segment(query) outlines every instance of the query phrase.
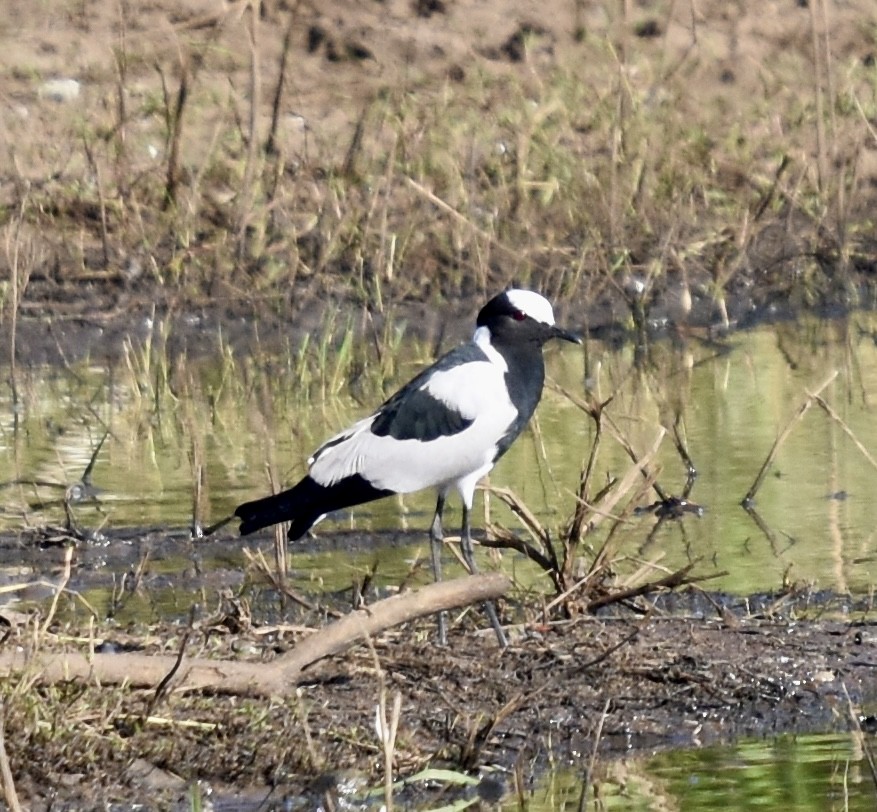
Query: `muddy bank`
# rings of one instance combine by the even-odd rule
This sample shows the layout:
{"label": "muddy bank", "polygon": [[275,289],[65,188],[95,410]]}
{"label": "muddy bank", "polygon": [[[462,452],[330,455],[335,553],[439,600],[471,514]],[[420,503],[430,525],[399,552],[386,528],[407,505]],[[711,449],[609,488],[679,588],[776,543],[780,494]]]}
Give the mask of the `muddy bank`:
{"label": "muddy bank", "polygon": [[[400,709],[393,767],[399,779],[429,767],[442,767],[488,778],[483,792],[513,792],[517,781],[534,782],[551,761],[583,771],[597,743],[597,772],[618,757],[782,733],[849,729],[851,706],[857,716],[877,698],[877,629],[868,600],[798,589],[746,598],[691,589],[609,606],[597,616],[562,620],[541,617],[535,596],[515,593],[499,606],[512,638],[511,648],[501,652],[481,613],[475,609],[454,614],[449,648],[434,646],[434,625],[429,619],[390,630],[372,642],[314,665],[291,697],[274,700],[120,688],[75,682],[44,687],[35,673],[3,680],[7,753],[19,791],[39,808],[145,800],[169,808],[190,798],[193,781],[217,800],[235,798],[242,808],[254,808],[268,797],[272,808],[310,808],[382,785],[384,761],[374,722],[382,693],[391,709],[397,695]],[[5,611],[5,647],[39,645],[42,652],[74,648],[110,653],[130,651],[267,662],[289,650],[336,614],[349,611],[351,595],[304,596],[309,606],[264,593],[261,601],[222,591],[214,579],[199,586],[188,573],[187,590],[209,601],[177,623],[120,626],[109,619],[90,624],[56,622],[40,631],[41,616]],[[433,785],[432,801],[470,791]],[[90,577],[83,573],[72,581],[83,588]],[[148,578],[135,588],[149,589]]]}
{"label": "muddy bank", "polygon": [[[295,303],[287,312],[276,313],[245,302],[233,309],[218,306],[169,308],[157,307],[150,295],[140,295],[132,299],[123,314],[100,314],[63,318],[47,313],[43,318],[21,317],[16,325],[16,362],[20,367],[55,366],[84,362],[112,364],[124,356],[127,347],[153,346],[165,351],[170,359],[216,357],[229,348],[239,359],[260,353],[287,353],[298,348],[305,339],[327,337],[339,344],[349,327],[360,342],[381,351],[388,331],[432,348],[434,355],[471,337],[475,318],[483,301],[479,297],[458,298],[438,303],[400,302],[379,313],[363,302],[349,301]],[[784,296],[778,301],[761,301],[753,289],[726,301],[728,322],[719,320],[710,299],[694,297],[694,308],[681,326],[669,316],[668,291],[658,288],[651,297],[652,303],[639,324],[634,323],[631,306],[620,295],[593,303],[578,300],[557,302],[554,309],[557,320],[583,336],[620,345],[633,341],[641,347],[682,333],[695,341],[721,342],[728,333],[768,324],[793,321],[810,313],[828,319],[846,316],[852,311],[844,302],[829,302],[817,308],[806,308]],[[0,323],[0,359],[9,359],[10,323]],[[872,310],[874,303],[867,282],[862,281],[860,301]]]}

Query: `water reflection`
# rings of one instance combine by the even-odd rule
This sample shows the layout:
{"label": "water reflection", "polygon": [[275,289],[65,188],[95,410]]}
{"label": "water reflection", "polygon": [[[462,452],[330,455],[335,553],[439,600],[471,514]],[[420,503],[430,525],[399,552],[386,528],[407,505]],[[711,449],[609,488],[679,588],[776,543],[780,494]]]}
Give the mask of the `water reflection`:
{"label": "water reflection", "polygon": [[858,810],[873,809],[877,800],[877,790],[860,743],[855,737],[847,735],[785,736],[763,742],[745,742],[732,746],[664,754],[646,765],[647,772],[666,787],[668,794],[678,800],[680,809],[705,810],[735,808],[753,808],[783,810]]}
{"label": "water reflection", "polygon": [[[860,742],[855,736],[833,735],[785,736],[762,741],[747,741],[727,746],[667,752],[649,759],[635,759],[599,764],[586,804],[581,804],[582,778],[562,770],[555,771],[533,791],[528,799],[528,808],[533,812],[554,812],[577,809],[600,810],[680,810],[684,812],[711,812],[758,809],[773,812],[809,812],[873,810],[877,801],[877,789]],[[515,803],[503,808],[519,809]]]}
{"label": "water reflection", "polygon": [[[491,484],[512,488],[547,527],[562,528],[573,514],[580,473],[595,439],[595,422],[565,395],[606,404],[605,414],[637,454],[644,454],[663,428],[669,432],[650,467],[664,493],[677,496],[683,493],[688,470],[672,439],[674,431],[699,473],[690,496],[706,513],[659,524],[653,515],[631,516],[615,533],[621,552],[672,569],[697,560],[702,571],[728,571],[714,586],[745,595],[799,580],[842,591],[867,592],[873,584],[870,565],[877,504],[870,496],[877,478],[877,423],[871,418],[877,390],[877,329],[871,314],[857,314],[848,320],[780,325],[731,336],[724,345],[691,337],[685,344],[654,344],[642,363],[627,346],[618,349],[590,340],[584,352],[572,346],[548,352],[549,385],[534,424],[491,473]],[[365,361],[305,371],[299,347],[283,355],[237,357],[225,350],[212,359],[173,359],[134,345],[115,367],[84,365],[71,370],[19,369],[20,404],[15,415],[7,392],[0,397],[0,465],[5,483],[0,495],[0,529],[15,531],[26,525],[65,523],[64,496],[82,477],[105,434],[92,474],[97,498],[69,504],[76,521],[87,529],[192,525],[194,502],[205,523],[227,514],[240,502],[268,491],[270,478],[286,484],[302,475],[306,458],[320,441],[362,414],[430,358],[427,350],[396,360],[390,374],[370,375]],[[434,497],[423,493],[364,506],[319,527],[324,538],[339,529],[426,529]],[[791,430],[755,499],[756,517],[739,507],[777,436],[818,384],[836,369],[839,375],[822,393],[833,414],[815,404]],[[592,476],[592,494],[631,467],[623,446],[607,434],[602,439]],[[524,533],[514,516],[494,497],[475,513],[476,527],[490,520]],[[401,570],[417,551],[407,548],[384,555],[387,568]],[[337,578],[337,555],[308,562]],[[505,562],[525,574],[527,564],[506,553]],[[586,540],[589,550],[599,547],[602,529]],[[656,501],[650,489],[639,504]]]}

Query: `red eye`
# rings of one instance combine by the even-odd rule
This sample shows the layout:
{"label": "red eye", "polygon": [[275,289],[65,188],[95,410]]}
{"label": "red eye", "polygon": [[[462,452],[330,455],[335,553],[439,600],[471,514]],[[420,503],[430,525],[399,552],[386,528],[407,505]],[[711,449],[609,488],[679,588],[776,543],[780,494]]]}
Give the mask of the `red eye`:
{"label": "red eye", "polygon": [[520,310],[515,310],[512,315],[516,321],[522,321],[526,318],[526,314]]}

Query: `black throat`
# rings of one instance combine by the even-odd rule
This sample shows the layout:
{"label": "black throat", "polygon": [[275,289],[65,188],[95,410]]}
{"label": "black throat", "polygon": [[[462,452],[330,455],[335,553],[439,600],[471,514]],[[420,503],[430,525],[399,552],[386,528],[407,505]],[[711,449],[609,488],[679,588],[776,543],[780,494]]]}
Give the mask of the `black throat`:
{"label": "black throat", "polygon": [[507,366],[505,381],[511,401],[517,412],[516,418],[499,443],[496,459],[502,456],[530,420],[540,400],[543,388],[545,372],[541,341],[513,341],[505,342],[492,337],[491,342],[494,348],[503,358]]}

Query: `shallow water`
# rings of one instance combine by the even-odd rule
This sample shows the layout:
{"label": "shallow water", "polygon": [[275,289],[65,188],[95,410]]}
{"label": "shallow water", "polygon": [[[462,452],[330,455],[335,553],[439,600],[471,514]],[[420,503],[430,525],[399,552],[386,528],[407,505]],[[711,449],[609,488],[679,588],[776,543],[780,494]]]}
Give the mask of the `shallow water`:
{"label": "shallow water", "polygon": [[[649,757],[636,757],[597,763],[593,778],[586,787],[581,772],[560,766],[535,785],[517,792],[512,775],[489,771],[461,793],[453,803],[429,802],[430,794],[458,787],[463,776],[427,771],[422,780],[415,778],[396,793],[396,801],[403,809],[433,809],[456,810],[489,808],[506,812],[586,812],[664,812],[724,812],[728,810],[769,810],[779,812],[868,812],[874,809],[877,788],[860,741],[852,735],[780,736],[726,746],[672,751]],[[348,794],[341,792],[341,808],[382,809],[381,792],[365,794],[363,785],[351,783]],[[258,803],[217,799],[217,808],[237,812],[261,807]],[[494,805],[478,805],[478,795],[489,798],[495,793],[503,797]]]}
{"label": "shallow water", "polygon": [[[759,741],[744,741],[731,746],[672,751],[650,758],[638,758],[607,764],[592,784],[587,807],[578,807],[582,791],[581,776],[559,769],[531,793],[528,799],[531,812],[556,812],[581,808],[642,812],[673,809],[682,812],[720,812],[724,810],[782,810],[786,812],[811,812],[874,810],[877,790],[864,753],[858,741],[850,735],[810,735],[806,736],[782,736]],[[518,808],[516,802],[503,807],[511,811]]]}
{"label": "shallow water", "polygon": [[[644,357],[590,340],[585,348],[553,347],[548,353],[549,386],[533,424],[490,475],[491,485],[512,488],[556,536],[572,513],[579,474],[595,437],[594,421],[555,387],[579,398],[612,399],[604,413],[641,456],[663,430],[677,425],[699,474],[689,498],[705,509],[703,514],[661,524],[651,515],[630,516],[615,537],[631,571],[645,561],[672,569],[696,559],[698,573],[727,572],[709,586],[741,594],[777,589],[785,582],[809,582],[821,588],[865,594],[873,585],[872,564],[877,502],[870,498],[877,476],[877,423],[872,417],[877,393],[877,349],[874,316],[859,313],[846,321],[773,326],[734,335],[719,344],[696,339],[655,344]],[[117,364],[19,370],[20,403],[14,411],[8,388],[0,395],[0,466],[8,481],[0,496],[0,530],[15,532],[26,526],[64,523],[63,490],[80,479],[104,433],[108,433],[95,461],[92,479],[98,499],[73,503],[74,520],[87,532],[137,536],[143,527],[191,527],[197,470],[202,470],[199,518],[205,525],[231,512],[237,503],[269,491],[269,469],[279,483],[292,484],[303,472],[306,458],[322,439],[364,414],[430,358],[425,349],[399,361],[384,380],[361,360],[347,367],[324,365],[322,374],[302,372],[295,349],[275,357],[235,357],[228,349],[211,358],[170,360],[157,346],[134,344]],[[409,571],[412,560],[426,555],[425,533],[434,503],[429,493],[389,499],[357,508],[319,526],[318,537],[335,541],[337,531],[411,530],[407,545],[337,554],[339,544],[292,559],[292,567],[303,579],[340,589],[378,561],[378,575],[391,583]],[[818,385],[836,370],[837,376],[822,394],[837,418],[814,405],[792,429],[756,497],[757,517],[740,507],[776,437]],[[627,471],[632,463],[605,426],[590,493]],[[686,471],[668,432],[652,465],[666,494],[681,495]],[[475,526],[483,526],[487,517],[523,534],[521,526],[496,497],[486,497],[476,505]],[[503,560],[523,580],[540,577],[525,561],[510,553]],[[243,565],[231,526],[222,558],[228,566]],[[459,507],[452,499],[445,521],[449,529],[458,522]],[[597,548],[611,522],[607,521],[586,541]],[[657,498],[651,490],[636,502],[643,507]],[[101,561],[112,568],[113,549],[104,549]]]}

